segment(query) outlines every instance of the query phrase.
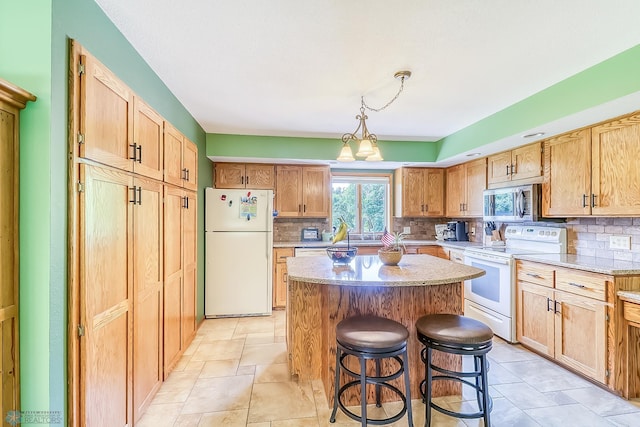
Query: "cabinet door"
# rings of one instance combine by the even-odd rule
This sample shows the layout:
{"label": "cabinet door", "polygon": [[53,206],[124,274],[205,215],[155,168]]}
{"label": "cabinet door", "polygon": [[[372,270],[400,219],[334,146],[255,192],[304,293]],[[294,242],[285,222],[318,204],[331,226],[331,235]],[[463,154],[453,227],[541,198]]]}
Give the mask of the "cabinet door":
{"label": "cabinet door", "polygon": [[164,185],[164,245],[163,249],[164,259],[164,301],[163,334],[164,341],[163,346],[163,375],[165,379],[176,364],[182,349],[182,330],[181,326],[182,318],[183,274],[182,239],[183,233],[183,220],[182,213],[184,202],[184,190],[172,186]]}
{"label": "cabinet door", "polygon": [[163,168],[163,118],[158,114],[139,98],[134,96],[133,138],[133,141],[135,153],[133,153],[134,161],[134,171],[139,174],[158,180],[162,180]]}
{"label": "cabinet door", "polygon": [[214,168],[214,185],[216,188],[233,189],[241,189],[245,188],[245,165],[240,163],[215,163]]}
{"label": "cabinet door", "polygon": [[511,151],[505,152],[490,156],[487,159],[488,166],[487,173],[487,180],[489,184],[511,181],[511,165],[512,161],[511,156]]}
{"label": "cabinet door", "polygon": [[445,205],[444,200],[444,169],[425,169],[424,172],[425,176],[424,215],[427,216],[440,217],[444,216],[444,209]]}
{"label": "cabinet door", "polygon": [[198,152],[196,144],[184,137],[183,136],[182,157],[182,171],[183,181],[182,186],[187,189],[197,191],[198,161]]}
{"label": "cabinet door", "polygon": [[253,189],[268,189],[273,190],[275,186],[275,170],[274,165],[262,164],[246,164],[245,167],[246,170],[245,175],[246,187]]}
{"label": "cabinet door", "polygon": [[465,216],[476,217],[481,217],[483,214],[483,192],[486,188],[487,182],[487,166],[486,159],[482,158],[465,164],[466,184],[466,202],[464,214]]}
{"label": "cabinet door", "polygon": [[541,142],[536,143],[514,149],[511,154],[512,163],[512,167],[510,171],[511,176],[511,180],[518,180],[543,176],[542,175],[542,157]]}
{"label": "cabinet door", "polygon": [[640,175],[638,171],[638,160],[640,156],[640,145],[639,141],[640,129],[640,114],[614,121],[592,128],[592,192],[595,198],[592,208],[592,215],[621,215],[630,216],[640,214]]}
{"label": "cabinet door", "polygon": [[80,387],[84,394],[84,404],[81,408],[80,424],[91,427],[132,425],[132,363],[133,251],[132,227],[133,204],[127,202],[131,199],[133,178],[125,173],[80,164],[79,179],[85,183],[85,190],[79,194],[80,220],[79,228],[80,232],[79,241],[83,242],[79,255],[80,309],[80,323],[84,328],[84,335],[80,339],[81,378]]}
{"label": "cabinet door", "polygon": [[605,374],[607,357],[606,350],[606,303],[581,296],[555,291],[555,299],[560,311],[555,315],[555,358],[560,362],[585,375],[603,383],[607,382]]}
{"label": "cabinet door", "polygon": [[183,220],[183,233],[182,237],[183,255],[183,294],[182,299],[183,303],[182,316],[182,348],[186,349],[193,339],[195,335],[197,327],[196,319],[197,307],[197,249],[198,245],[197,224],[197,194],[194,192],[186,191],[184,194],[184,200],[182,212]]}
{"label": "cabinet door", "polygon": [[301,167],[295,166],[276,166],[276,190],[275,205],[280,217],[297,217],[302,215],[302,171]]}
{"label": "cabinet door", "polygon": [[86,158],[127,171],[133,171],[133,129],[131,125],[133,117],[133,95],[129,88],[97,60],[84,51],[80,58],[85,68],[85,73],[81,75],[80,80],[81,105],[80,132],[83,136],[83,142],[79,144],[79,156]]}
{"label": "cabinet door", "polygon": [[136,202],[134,206],[133,243],[134,304],[133,319],[133,378],[134,420],[138,420],[149,404],[153,396],[159,388],[163,379],[162,354],[163,270],[162,266],[163,234],[163,188],[162,183],[146,179],[136,178],[133,185],[136,190]]}
{"label": "cabinet door", "polygon": [[422,169],[418,168],[404,168],[402,171],[402,216],[407,217],[411,217],[422,216],[424,211],[424,202],[423,198],[425,190],[425,176]]}
{"label": "cabinet door", "polygon": [[165,121],[164,124],[164,154],[163,158],[164,164],[164,181],[177,186],[182,187],[184,174],[182,165],[183,143],[183,135],[169,123]]}
{"label": "cabinet door", "polygon": [[516,332],[517,340],[523,344],[543,354],[553,357],[554,353],[554,325],[553,308],[554,304],[553,297],[553,289],[525,282],[518,281],[517,286],[516,313]]}
{"label": "cabinet door", "polygon": [[589,215],[591,211],[590,205],[591,183],[591,137],[588,128],[580,131],[568,133],[545,141],[544,151],[545,161],[542,204],[543,216],[572,216]]}
{"label": "cabinet door", "polygon": [[303,204],[302,215],[306,217],[329,217],[330,213],[330,202],[331,198],[330,187],[329,168],[323,166],[317,167],[314,166],[310,167],[303,167],[302,172],[303,191],[302,196]]}
{"label": "cabinet door", "polygon": [[288,257],[292,257],[294,254],[293,248],[275,248],[273,258],[274,262],[273,293],[273,308],[283,308],[286,306],[287,292],[287,266],[286,261]]}
{"label": "cabinet door", "polygon": [[419,246],[421,247],[417,247],[416,253],[419,254],[425,254],[430,255],[435,257],[439,257],[441,248],[438,246]]}
{"label": "cabinet door", "polygon": [[446,201],[446,216],[460,217],[463,213],[463,209],[465,189],[464,172],[464,165],[456,165],[458,166],[451,167],[447,169],[447,175],[446,184],[447,188]]}

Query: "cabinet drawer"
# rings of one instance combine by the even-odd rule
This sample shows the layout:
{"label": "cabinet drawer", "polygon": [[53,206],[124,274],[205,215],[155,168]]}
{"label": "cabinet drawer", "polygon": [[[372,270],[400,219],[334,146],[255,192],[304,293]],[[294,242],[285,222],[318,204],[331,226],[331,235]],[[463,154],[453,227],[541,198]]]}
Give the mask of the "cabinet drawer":
{"label": "cabinet drawer", "polygon": [[623,304],[623,308],[624,318],[628,321],[640,324],[640,304],[632,303],[624,300]]}
{"label": "cabinet drawer", "polygon": [[554,283],[554,268],[550,266],[543,264],[532,263],[523,261],[517,261],[516,268],[517,280],[536,284],[548,287],[553,287]]}
{"label": "cabinet drawer", "polygon": [[606,296],[606,284],[608,276],[575,271],[558,268],[556,271],[556,282],[555,287],[560,290],[600,300],[605,302]]}

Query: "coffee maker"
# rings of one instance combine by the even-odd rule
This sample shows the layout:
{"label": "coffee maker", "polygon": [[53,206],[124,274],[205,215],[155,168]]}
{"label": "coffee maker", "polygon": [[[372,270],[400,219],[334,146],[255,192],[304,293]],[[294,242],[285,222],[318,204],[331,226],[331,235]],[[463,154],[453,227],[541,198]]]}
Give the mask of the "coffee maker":
{"label": "coffee maker", "polygon": [[467,230],[467,226],[466,222],[460,221],[451,221],[447,223],[447,227],[444,233],[444,240],[451,241],[469,241]]}

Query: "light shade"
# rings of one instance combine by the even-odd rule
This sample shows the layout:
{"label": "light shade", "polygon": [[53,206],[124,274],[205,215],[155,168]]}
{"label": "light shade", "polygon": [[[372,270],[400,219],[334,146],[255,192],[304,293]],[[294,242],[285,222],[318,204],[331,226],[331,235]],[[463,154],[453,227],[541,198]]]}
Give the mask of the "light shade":
{"label": "light shade", "polygon": [[355,159],[352,152],[351,148],[347,142],[345,142],[337,159],[337,161],[345,162],[354,161]]}
{"label": "light shade", "polygon": [[382,161],[384,160],[381,155],[380,151],[377,145],[376,145],[374,146],[373,147],[373,154],[369,155],[365,160],[368,161]]}
{"label": "light shade", "polygon": [[370,140],[368,139],[362,139],[360,142],[358,151],[355,156],[362,157],[366,157],[373,154],[374,152],[372,144]]}

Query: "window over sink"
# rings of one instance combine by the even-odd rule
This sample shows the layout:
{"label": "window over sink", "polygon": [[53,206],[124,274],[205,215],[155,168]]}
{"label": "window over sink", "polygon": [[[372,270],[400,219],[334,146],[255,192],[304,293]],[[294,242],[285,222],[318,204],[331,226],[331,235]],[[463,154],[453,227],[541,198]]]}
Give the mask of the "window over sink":
{"label": "window over sink", "polygon": [[352,238],[379,239],[385,228],[390,229],[391,174],[375,174],[339,173],[333,172],[332,177],[332,211],[331,220],[332,226],[338,227],[340,216],[347,222]]}

